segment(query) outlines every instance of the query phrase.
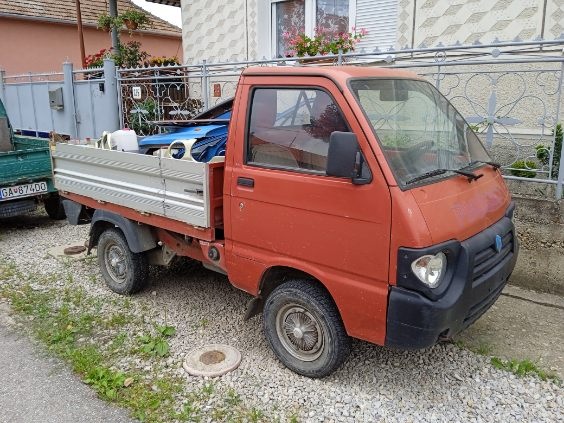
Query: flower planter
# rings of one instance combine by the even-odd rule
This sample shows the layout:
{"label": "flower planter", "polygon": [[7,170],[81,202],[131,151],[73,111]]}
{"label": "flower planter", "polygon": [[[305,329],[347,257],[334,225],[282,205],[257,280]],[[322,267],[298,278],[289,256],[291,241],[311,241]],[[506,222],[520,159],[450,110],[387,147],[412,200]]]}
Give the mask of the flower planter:
{"label": "flower planter", "polygon": [[138,28],[138,24],[137,22],[125,19],[123,21],[126,27],[130,30],[135,30]]}
{"label": "flower planter", "polygon": [[298,59],[299,63],[304,64],[313,64],[317,65],[326,64],[336,64],[338,60],[337,58],[333,57],[312,56],[314,57],[301,57]]}

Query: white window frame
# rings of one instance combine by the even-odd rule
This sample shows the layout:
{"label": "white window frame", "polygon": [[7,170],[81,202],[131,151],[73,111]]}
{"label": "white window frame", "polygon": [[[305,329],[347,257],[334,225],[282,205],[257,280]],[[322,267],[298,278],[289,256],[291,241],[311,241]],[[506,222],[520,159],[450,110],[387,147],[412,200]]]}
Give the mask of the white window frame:
{"label": "white window frame", "polygon": [[[270,0],[270,57],[275,57],[277,50],[277,39],[276,35],[277,31],[276,24],[277,20],[275,3],[280,3],[288,0]],[[315,21],[316,17],[317,0],[305,0],[305,34],[309,36],[313,36],[316,25]],[[352,31],[352,28],[356,26],[356,0],[349,0],[349,31]]]}

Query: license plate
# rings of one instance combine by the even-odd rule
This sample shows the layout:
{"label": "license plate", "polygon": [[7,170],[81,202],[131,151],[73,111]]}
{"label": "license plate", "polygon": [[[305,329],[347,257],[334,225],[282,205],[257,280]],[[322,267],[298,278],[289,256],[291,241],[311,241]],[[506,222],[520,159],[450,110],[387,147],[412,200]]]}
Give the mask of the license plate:
{"label": "license plate", "polygon": [[0,188],[0,201],[37,195],[49,192],[48,191],[47,183],[43,181],[27,184]]}

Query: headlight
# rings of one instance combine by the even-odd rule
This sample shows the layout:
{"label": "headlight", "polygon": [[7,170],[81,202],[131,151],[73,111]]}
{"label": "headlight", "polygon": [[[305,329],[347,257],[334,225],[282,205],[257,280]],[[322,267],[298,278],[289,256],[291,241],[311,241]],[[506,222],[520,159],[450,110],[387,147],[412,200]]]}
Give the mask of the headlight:
{"label": "headlight", "polygon": [[442,252],[440,252],[434,255],[425,255],[412,262],[411,267],[412,271],[418,279],[430,288],[435,288],[441,283],[441,277],[445,274],[447,261],[446,255]]}

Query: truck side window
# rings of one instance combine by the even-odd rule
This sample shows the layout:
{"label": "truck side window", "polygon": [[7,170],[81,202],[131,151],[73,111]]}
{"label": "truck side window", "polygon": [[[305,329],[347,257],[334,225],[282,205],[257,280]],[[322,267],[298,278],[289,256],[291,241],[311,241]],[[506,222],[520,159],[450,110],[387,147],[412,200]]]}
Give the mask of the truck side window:
{"label": "truck side window", "polygon": [[320,89],[300,88],[258,88],[253,91],[248,132],[247,163],[270,167],[280,167],[321,172],[326,170],[327,155],[330,135],[334,131],[349,131],[340,111],[328,93]]}

